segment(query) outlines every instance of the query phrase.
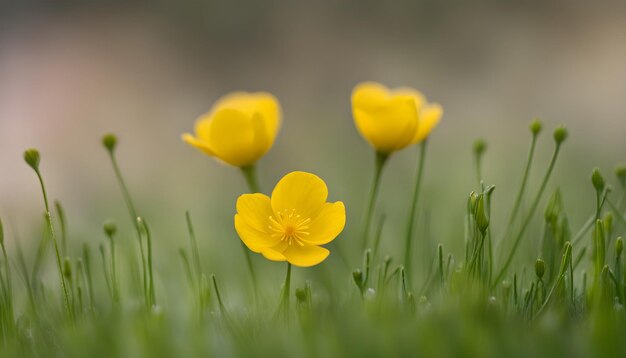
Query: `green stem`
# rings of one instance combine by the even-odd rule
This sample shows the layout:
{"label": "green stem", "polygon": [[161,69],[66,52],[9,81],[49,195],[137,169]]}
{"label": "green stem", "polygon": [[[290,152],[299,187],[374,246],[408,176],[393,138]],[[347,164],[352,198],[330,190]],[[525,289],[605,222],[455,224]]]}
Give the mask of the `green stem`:
{"label": "green stem", "polygon": [[477,180],[478,185],[480,186],[482,182],[482,155],[480,154],[479,153],[476,157],[475,161],[475,165]]}
{"label": "green stem", "polygon": [[389,156],[389,154],[378,152],[376,152],[375,163],[375,167],[374,176],[370,193],[367,206],[365,220],[363,230],[363,251],[367,248],[368,243],[369,231],[374,210],[376,199],[379,189],[380,180],[383,168]]}
{"label": "green stem", "polygon": [[201,261],[200,259],[198,247],[194,229],[192,223],[191,217],[189,211],[186,211],[186,218],[188,229],[190,241],[191,250],[194,264],[198,281],[202,272]]}
{"label": "green stem", "polygon": [[543,193],[546,187],[554,167],[560,151],[561,143],[557,143],[552,157],[538,192],[533,201],[529,211],[524,219],[522,226],[515,239],[514,244],[504,264],[492,284],[492,287],[496,285],[504,276],[508,268],[511,263],[518,246],[538,206]]}
{"label": "green stem", "polygon": [[146,258],[141,231],[137,222],[138,215],[134,205],[127,186],[122,175],[113,151],[109,151],[110,157],[114,171],[120,187],[131,218],[131,220],[135,228],[139,243],[142,265],[142,279],[144,296],[147,304],[149,300],[148,278]]}
{"label": "green stem", "polygon": [[84,243],[83,248],[83,253],[84,269],[87,282],[89,297],[90,309],[93,310],[95,306],[95,299],[93,285],[93,278],[91,268],[91,257],[89,247],[87,243]]}
{"label": "green stem", "polygon": [[4,260],[6,276],[6,303],[6,309],[8,317],[6,317],[8,321],[7,322],[12,328],[15,324],[14,319],[13,294],[12,281],[10,265],[8,258],[4,241],[0,241],[0,246],[2,250],[2,253]]}
{"label": "green stem", "polygon": [[148,265],[148,269],[149,285],[148,284],[150,306],[156,305],[156,300],[154,283],[153,268],[152,242],[152,237],[151,232],[145,220],[141,219],[143,224],[144,229],[146,234]]}
{"label": "green stem", "polygon": [[219,288],[216,279],[216,277],[213,273],[211,276],[212,281],[219,307],[221,312],[224,317],[227,317],[227,312],[221,296]]}
{"label": "green stem", "polygon": [[45,214],[47,226],[52,239],[55,252],[57,267],[60,277],[61,282],[61,286],[63,293],[65,306],[68,314],[71,319],[73,319],[72,312],[70,305],[69,294],[66,282],[63,273],[63,269],[61,260],[60,253],[55,233],[52,222],[47,194],[45,187],[44,182],[39,170],[35,170],[40,183],[44,201],[46,213]]}
{"label": "green stem", "polygon": [[249,165],[251,166],[243,167],[241,168],[247,184],[249,188],[251,193],[256,193],[260,192],[258,180],[256,172],[256,166],[254,165]]}
{"label": "green stem", "polygon": [[114,303],[118,303],[120,298],[119,295],[119,286],[117,278],[116,250],[115,242],[113,235],[108,236],[110,244],[111,258],[111,283],[112,287],[113,299]]}
{"label": "green stem", "polygon": [[[255,165],[250,165],[252,166],[242,167],[241,169],[251,194],[260,192],[260,188],[258,182]],[[244,253],[245,258],[249,274],[252,280],[255,299],[259,300],[258,299],[258,289],[256,276],[251,257],[250,251],[241,240],[241,246]]]}
{"label": "green stem", "polygon": [[559,272],[556,281],[545,300],[543,304],[537,312],[536,316],[539,316],[545,309],[548,305],[557,287],[563,282],[565,275],[566,270],[569,268],[571,269],[571,263],[572,257],[571,250],[572,246],[568,241],[565,245]]}
{"label": "green stem", "polygon": [[33,286],[31,278],[29,274],[24,255],[21,245],[21,241],[16,232],[15,237],[16,249],[18,258],[19,268],[21,270],[25,283],[30,307],[36,319],[38,315],[37,306],[35,303],[35,298],[33,290]]}
{"label": "green stem", "polygon": [[109,269],[107,266],[106,253],[103,245],[101,243],[99,247],[101,257],[103,273],[104,273],[105,281],[111,300],[114,302],[114,295],[110,277]]}
{"label": "green stem", "polygon": [[291,271],[292,265],[288,261],[287,266],[287,270],[286,275],[281,294],[281,298],[279,308],[284,318],[288,319],[289,315],[290,299],[290,293]]}
{"label": "green stem", "polygon": [[418,202],[423,173],[424,164],[427,150],[427,139],[421,142],[419,160],[417,166],[418,170],[414,187],[407,225],[405,240],[405,244],[404,261],[405,269],[410,278],[412,274],[412,242],[416,219],[417,202]]}
{"label": "green stem", "polygon": [[376,257],[379,247],[383,229],[384,228],[384,224],[386,220],[386,216],[383,214],[380,219],[378,227],[375,234],[374,243],[372,254],[372,257]]}
{"label": "green stem", "polygon": [[[488,257],[489,260],[488,265],[488,277],[487,282],[491,282],[493,271],[493,237],[491,228],[491,224],[487,228]],[[491,191],[486,196],[486,202],[487,218],[491,218]]]}
{"label": "green stem", "polygon": [[65,214],[64,210],[59,201],[55,201],[54,203],[58,216],[59,214],[59,219],[61,235],[62,251],[63,255],[67,255],[67,228]]}
{"label": "green stem", "polygon": [[537,135],[533,135],[531,142],[531,144],[522,177],[522,179],[513,207],[506,228],[505,238],[510,236],[513,225],[518,213],[521,206],[522,199],[525,192],[530,171],[532,164],[534,153],[536,146]]}
{"label": "green stem", "polygon": [[137,227],[136,218],[138,217],[137,212],[134,205],[129,192],[127,185],[126,185],[122,175],[115,156],[113,152],[110,152],[110,157],[114,171],[122,191],[123,196],[128,209],[132,219],[134,225]]}
{"label": "green stem", "polygon": [[440,279],[441,289],[443,291],[445,287],[445,281],[443,265],[443,245],[439,243],[438,248],[438,263]]}

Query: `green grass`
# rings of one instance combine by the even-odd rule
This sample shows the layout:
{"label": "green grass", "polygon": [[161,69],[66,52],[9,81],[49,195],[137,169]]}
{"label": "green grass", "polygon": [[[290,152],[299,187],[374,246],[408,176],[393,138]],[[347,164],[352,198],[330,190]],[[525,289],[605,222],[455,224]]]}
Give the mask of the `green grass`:
{"label": "green grass", "polygon": [[[519,164],[520,181],[505,188],[494,188],[483,178],[481,165],[486,146],[481,140],[474,147],[476,171],[465,175],[468,181],[476,182],[476,189],[463,199],[466,204],[466,220],[449,224],[464,227],[465,236],[457,238],[464,251],[440,245],[436,238],[424,237],[420,209],[430,204],[420,202],[421,177],[428,174],[424,143],[418,161],[415,187],[408,190],[406,236],[391,237],[383,235],[384,216],[375,210],[378,181],[386,179],[379,162],[368,208],[346,207],[366,213],[364,221],[354,224],[330,247],[333,257],[312,269],[290,268],[286,287],[281,287],[284,276],[266,267],[286,265],[261,261],[245,249],[233,266],[244,266],[248,277],[232,280],[213,275],[198,246],[192,213],[186,213],[187,241],[180,241],[178,251],[161,257],[177,264],[159,262],[153,252],[158,249],[149,222],[136,207],[116,159],[116,137],[107,135],[104,140],[125,205],[132,231],[123,234],[114,222],[106,221],[102,241],[68,239],[66,215],[60,202],[49,204],[38,152],[29,149],[24,158],[40,180],[45,211],[43,232],[34,248],[15,237],[5,237],[0,223],[0,351],[2,357],[145,356],[402,356],[406,355],[469,356],[623,356],[626,351],[625,328],[626,268],[623,262],[623,235],[626,230],[625,207],[626,169],[615,170],[619,186],[611,190],[598,170],[591,177],[584,173],[570,180],[587,180],[597,196],[587,222],[569,223],[561,191],[546,192],[553,171],[558,171],[558,155],[567,133],[562,127],[554,131],[554,153],[546,168],[535,168],[534,156],[547,157],[534,149],[541,127],[533,122],[528,160]],[[499,189],[515,193],[502,223],[493,223],[491,209]],[[434,242],[437,248],[420,256],[426,261],[416,260],[419,240]],[[381,240],[398,249],[399,257],[387,257],[380,247]],[[521,241],[538,248],[535,258],[520,253]],[[258,185],[250,167],[243,174],[251,187]],[[532,183],[530,172],[538,172],[539,183]],[[14,250],[6,250],[10,239]]]}

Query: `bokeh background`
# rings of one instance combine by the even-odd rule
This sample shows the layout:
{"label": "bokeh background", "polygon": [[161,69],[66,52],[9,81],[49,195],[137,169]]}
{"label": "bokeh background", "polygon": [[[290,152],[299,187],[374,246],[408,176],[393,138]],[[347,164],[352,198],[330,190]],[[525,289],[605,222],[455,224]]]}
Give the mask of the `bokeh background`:
{"label": "bokeh background", "polygon": [[[100,226],[107,217],[119,222],[122,237],[135,244],[122,198],[100,138],[109,131],[119,135],[118,158],[140,212],[152,225],[157,243],[155,249],[160,277],[181,276],[176,248],[187,245],[184,211],[191,210],[208,270],[224,275],[244,275],[245,268],[232,222],[236,197],[247,189],[238,171],[218,163],[184,144],[180,138],[220,95],[235,90],[269,90],[282,101],[284,124],[273,150],[258,163],[262,189],[268,193],[281,176],[293,170],[313,171],[327,181],[331,200],[344,200],[348,209],[348,228],[336,243],[349,251],[356,239],[373,168],[373,153],[353,127],[349,100],[352,87],[361,80],[376,80],[392,86],[411,85],[444,106],[444,117],[431,139],[421,205],[418,252],[425,267],[438,241],[461,255],[465,202],[469,192],[477,188],[470,146],[476,138],[485,138],[489,145],[484,164],[486,182],[496,185],[493,226],[499,234],[518,185],[530,138],[528,124],[535,116],[545,122],[529,193],[534,193],[553,149],[552,130],[561,122],[571,131],[547,193],[561,186],[574,232],[595,208],[589,177],[593,167],[598,166],[613,185],[612,166],[626,160],[626,4],[622,1],[377,1],[371,0],[315,1],[192,0],[140,2],[116,1],[25,1],[0,2],[0,212],[9,233],[9,246],[15,233],[34,246],[41,234],[43,207],[35,176],[22,160],[23,149],[36,146],[43,154],[42,168],[52,198],[60,199],[67,211],[71,240],[90,242],[94,248],[105,239]],[[383,239],[384,251],[399,256],[417,158],[416,147],[394,155],[384,173],[379,210],[388,216]],[[256,263],[263,270],[283,269],[259,258]],[[537,248],[526,244],[527,261]],[[335,254],[326,265],[340,265]],[[279,283],[283,275],[265,275]]]}

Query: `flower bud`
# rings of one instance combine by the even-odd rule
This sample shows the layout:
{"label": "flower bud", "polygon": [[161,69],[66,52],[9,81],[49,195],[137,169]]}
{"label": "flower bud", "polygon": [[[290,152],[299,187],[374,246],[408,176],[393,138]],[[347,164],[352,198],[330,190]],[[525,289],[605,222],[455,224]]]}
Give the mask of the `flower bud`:
{"label": "flower bud", "polygon": [[597,192],[601,192],[605,187],[606,186],[606,182],[602,175],[601,174],[599,168],[594,168],[593,172],[591,177],[592,183]]}
{"label": "flower bud", "polygon": [[476,209],[477,199],[478,201],[478,195],[476,192],[472,191],[470,194],[469,199],[469,209],[470,209],[472,213],[474,213]]}
{"label": "flower bud", "polygon": [[620,165],[615,168],[615,174],[619,181],[622,188],[626,188],[626,165]]}
{"label": "flower bud", "polygon": [[477,139],[474,143],[473,145],[473,149],[476,156],[480,156],[485,152],[487,148],[487,144],[485,140],[481,139]]}
{"label": "flower bud", "polygon": [[112,237],[116,234],[117,228],[116,223],[110,220],[108,220],[104,222],[103,229],[105,233],[108,237]]}
{"label": "flower bud", "polygon": [[616,240],[615,247],[617,257],[620,257],[622,252],[623,252],[623,241],[622,237],[618,237]]}
{"label": "flower bud", "polygon": [[530,126],[531,134],[532,132],[533,136],[536,136],[541,132],[542,128],[542,123],[538,119],[534,119],[531,123]]}
{"label": "flower bud", "polygon": [[554,139],[557,144],[559,144],[566,140],[568,136],[568,134],[567,130],[564,126],[560,125],[562,126],[557,127],[554,132]]}
{"label": "flower bud", "polygon": [[34,170],[37,171],[39,170],[40,156],[40,155],[37,149],[32,148],[27,150],[24,153],[24,159],[27,164]]}
{"label": "flower bud", "polygon": [[480,195],[477,202],[476,207],[475,216],[476,220],[476,224],[478,228],[481,232],[484,235],[489,225],[489,219],[487,216],[486,211],[484,205],[484,195]]}
{"label": "flower bud", "polygon": [[106,134],[102,139],[102,143],[105,148],[111,153],[114,151],[117,144],[117,137],[113,134]]}
{"label": "flower bud", "polygon": [[535,263],[535,271],[537,278],[541,280],[543,277],[545,273],[545,263],[542,259],[538,258]]}

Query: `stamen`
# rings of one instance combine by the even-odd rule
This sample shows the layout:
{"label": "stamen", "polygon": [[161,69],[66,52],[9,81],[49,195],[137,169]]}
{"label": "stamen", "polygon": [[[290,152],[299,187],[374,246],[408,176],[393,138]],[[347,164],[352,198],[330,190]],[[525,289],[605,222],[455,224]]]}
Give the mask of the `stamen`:
{"label": "stamen", "polygon": [[284,209],[275,213],[275,216],[269,216],[269,223],[268,228],[270,236],[274,238],[278,238],[282,241],[287,240],[287,246],[297,245],[304,248],[305,244],[303,239],[311,234],[308,231],[310,227],[311,218],[305,218],[303,219],[301,215],[297,213],[296,209]]}

